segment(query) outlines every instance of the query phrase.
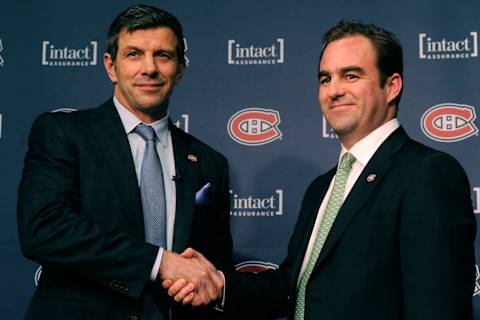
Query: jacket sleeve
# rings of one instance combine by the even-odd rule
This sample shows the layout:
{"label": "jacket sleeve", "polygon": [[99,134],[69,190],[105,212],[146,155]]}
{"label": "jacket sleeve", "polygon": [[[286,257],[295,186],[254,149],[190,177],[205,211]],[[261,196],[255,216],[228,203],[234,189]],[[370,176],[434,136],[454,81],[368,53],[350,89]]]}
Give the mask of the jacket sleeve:
{"label": "jacket sleeve", "polygon": [[404,319],[472,319],[472,298],[475,275],[474,243],[476,230],[476,223],[470,197],[470,188],[466,174],[457,161],[449,155],[442,153],[434,153],[422,160],[418,165],[402,202],[399,236],[401,277],[404,302]]}
{"label": "jacket sleeve", "polygon": [[92,217],[106,212],[97,212],[86,215],[81,211],[82,195],[80,191],[81,168],[72,142],[67,134],[59,114],[43,114],[34,122],[29,137],[24,169],[18,192],[17,214],[19,238],[22,251],[26,257],[41,264],[46,268],[53,268],[61,273],[81,280],[94,282],[126,295],[136,297],[140,296],[149,280],[149,276],[157,253],[158,248],[118,230],[101,225]]}

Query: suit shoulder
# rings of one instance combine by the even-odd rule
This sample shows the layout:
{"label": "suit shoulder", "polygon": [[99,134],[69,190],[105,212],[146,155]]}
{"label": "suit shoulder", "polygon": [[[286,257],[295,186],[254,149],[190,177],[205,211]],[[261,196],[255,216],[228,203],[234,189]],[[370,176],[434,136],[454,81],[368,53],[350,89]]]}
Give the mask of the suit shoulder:
{"label": "suit shoulder", "polygon": [[90,108],[88,109],[76,110],[48,112],[44,112],[37,116],[35,120],[34,119],[34,124],[39,124],[57,122],[75,122],[83,118],[88,118],[96,108]]}
{"label": "suit shoulder", "polygon": [[441,175],[456,172],[466,176],[465,171],[459,161],[453,156],[448,153],[432,148],[414,140],[409,139],[402,151],[400,157],[398,158],[399,162],[413,167],[417,170],[425,170],[434,171]]}
{"label": "suit shoulder", "polygon": [[406,144],[404,150],[404,157],[410,157],[416,161],[429,160],[434,160],[436,159],[444,161],[448,161],[459,162],[451,155],[443,151],[438,150],[414,140],[410,139]]}

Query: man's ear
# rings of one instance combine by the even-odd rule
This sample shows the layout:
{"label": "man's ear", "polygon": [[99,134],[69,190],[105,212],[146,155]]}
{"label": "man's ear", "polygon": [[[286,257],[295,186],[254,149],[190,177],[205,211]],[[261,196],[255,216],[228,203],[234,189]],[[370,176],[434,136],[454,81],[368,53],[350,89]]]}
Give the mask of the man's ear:
{"label": "man's ear", "polygon": [[186,65],[182,63],[180,63],[179,65],[178,63],[177,72],[175,78],[175,85],[179,84],[186,70]]}
{"label": "man's ear", "polygon": [[112,82],[116,84],[118,80],[116,73],[115,67],[115,63],[110,54],[109,53],[105,53],[103,57],[104,66],[109,77]]}
{"label": "man's ear", "polygon": [[388,77],[385,86],[385,90],[387,90],[387,102],[389,106],[399,95],[402,89],[403,83],[402,77],[398,73],[394,73],[394,74]]}

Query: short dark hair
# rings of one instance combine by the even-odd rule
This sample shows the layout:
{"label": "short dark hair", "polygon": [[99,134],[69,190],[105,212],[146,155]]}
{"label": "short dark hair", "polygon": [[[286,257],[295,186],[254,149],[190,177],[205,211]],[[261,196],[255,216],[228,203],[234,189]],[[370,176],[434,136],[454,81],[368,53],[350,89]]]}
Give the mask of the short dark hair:
{"label": "short dark hair", "polygon": [[106,52],[110,54],[114,62],[118,51],[118,40],[120,32],[126,29],[129,33],[137,30],[161,27],[166,27],[171,29],[175,33],[177,40],[176,50],[179,63],[185,65],[185,60],[184,53],[185,49],[183,37],[182,27],[177,18],[167,11],[148,5],[136,5],[128,8],[119,14],[113,21],[109,28],[107,35],[107,41]]}
{"label": "short dark hair", "polygon": [[[376,50],[377,62],[377,66],[380,76],[379,82],[381,87],[385,85],[387,78],[397,72],[403,80],[403,52],[401,44],[398,38],[392,33],[373,24],[367,24],[357,21],[348,21],[342,20],[335,26],[331,28],[324,34],[323,41],[323,47],[319,62],[323,55],[325,48],[332,42],[346,37],[358,35],[364,36],[370,40]],[[400,101],[403,89],[403,87],[399,94],[394,101],[398,110],[398,105]]]}

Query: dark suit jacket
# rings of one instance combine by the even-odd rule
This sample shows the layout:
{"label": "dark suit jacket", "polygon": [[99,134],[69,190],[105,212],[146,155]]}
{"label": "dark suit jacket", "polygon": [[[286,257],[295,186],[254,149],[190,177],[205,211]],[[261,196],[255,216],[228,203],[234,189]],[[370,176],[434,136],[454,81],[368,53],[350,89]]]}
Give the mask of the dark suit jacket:
{"label": "dark suit jacket", "polygon": [[[450,319],[455,320],[472,319],[472,299],[475,277],[474,243],[476,228],[467,177],[458,162],[450,156],[422,145],[408,138],[403,128],[398,128],[380,147],[362,172],[339,212],[314,269],[307,287],[305,319],[342,320]],[[234,317],[249,312],[250,316],[265,319],[287,313],[292,320],[295,307],[297,280],[319,207],[335,173],[333,169],[314,180],[306,192],[295,228],[289,244],[287,259],[277,271],[269,271],[255,275],[234,273],[227,275],[226,300],[226,311]],[[366,177],[375,173],[375,179],[369,183]]]}
{"label": "dark suit jacket", "polygon": [[[144,319],[149,309],[156,308],[167,317],[170,300],[158,283],[153,284],[149,279],[158,248],[145,242],[142,209],[139,189],[128,140],[113,102],[110,100],[98,108],[69,113],[45,113],[34,122],[29,138],[29,145],[18,196],[18,229],[23,255],[43,265],[42,276],[26,315],[27,319]],[[229,198],[227,161],[223,156],[198,140],[170,124],[176,168],[181,177],[176,183],[176,206],[173,251],[180,252],[189,247],[194,247],[220,268],[231,262],[232,242],[229,227]],[[195,204],[195,193],[208,182],[212,183],[207,200],[199,204]],[[195,316],[186,314],[177,306],[173,305],[173,319],[189,319]],[[196,156],[196,160],[188,155]]]}

